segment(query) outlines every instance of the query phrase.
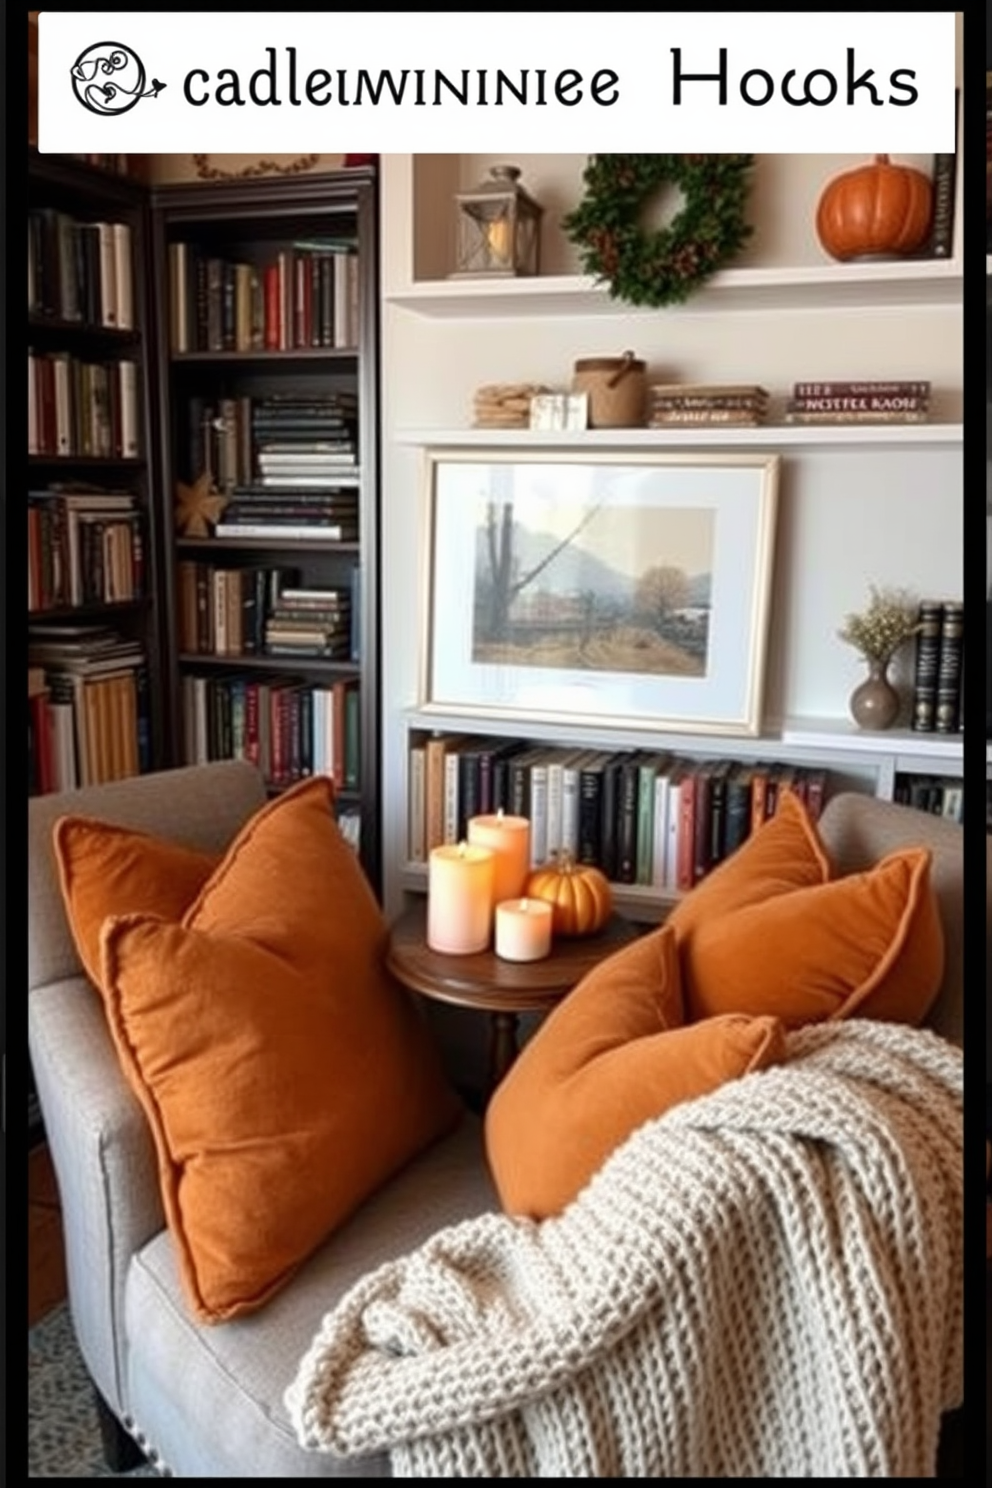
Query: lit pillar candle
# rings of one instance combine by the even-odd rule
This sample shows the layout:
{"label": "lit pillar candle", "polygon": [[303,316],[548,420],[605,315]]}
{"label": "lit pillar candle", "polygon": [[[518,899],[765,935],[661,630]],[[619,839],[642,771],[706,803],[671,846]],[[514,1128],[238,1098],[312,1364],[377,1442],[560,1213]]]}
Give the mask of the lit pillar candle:
{"label": "lit pillar candle", "polygon": [[490,848],[496,856],[494,891],[494,904],[517,897],[522,894],[530,869],[530,823],[526,817],[507,815],[501,810],[494,814],[472,817],[466,826],[469,844]]}
{"label": "lit pillar candle", "polygon": [[521,962],[538,960],[548,956],[551,948],[553,908],[544,900],[523,898],[497,904],[495,912],[495,952],[502,959]]}
{"label": "lit pillar candle", "polygon": [[430,852],[428,894],[427,943],[431,949],[449,954],[466,954],[486,949],[491,933],[495,855],[489,848],[464,843],[436,847]]}

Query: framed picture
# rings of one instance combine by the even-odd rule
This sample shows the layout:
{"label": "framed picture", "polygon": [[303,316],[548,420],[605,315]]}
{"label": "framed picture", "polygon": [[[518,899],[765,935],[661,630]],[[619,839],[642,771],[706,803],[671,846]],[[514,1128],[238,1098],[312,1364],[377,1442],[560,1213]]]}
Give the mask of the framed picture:
{"label": "framed picture", "polygon": [[779,471],[779,456],[429,450],[426,454],[429,530],[421,706],[428,712],[497,718],[743,735],[760,732]]}

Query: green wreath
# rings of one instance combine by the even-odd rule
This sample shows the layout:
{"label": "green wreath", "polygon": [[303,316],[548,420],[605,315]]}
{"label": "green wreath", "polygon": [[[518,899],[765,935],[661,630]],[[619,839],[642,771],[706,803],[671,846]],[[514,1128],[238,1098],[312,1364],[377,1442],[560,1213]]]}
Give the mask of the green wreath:
{"label": "green wreath", "polygon": [[[736,154],[620,154],[592,155],[584,173],[585,195],[579,206],[562,220],[567,237],[579,248],[584,271],[610,283],[610,295],[636,305],[662,306],[686,300],[694,289],[738,252],[753,230],[744,220],[744,208],[753,156]],[[685,204],[668,226],[656,232],[645,232],[639,224],[639,215],[650,196],[666,183],[679,187]]]}

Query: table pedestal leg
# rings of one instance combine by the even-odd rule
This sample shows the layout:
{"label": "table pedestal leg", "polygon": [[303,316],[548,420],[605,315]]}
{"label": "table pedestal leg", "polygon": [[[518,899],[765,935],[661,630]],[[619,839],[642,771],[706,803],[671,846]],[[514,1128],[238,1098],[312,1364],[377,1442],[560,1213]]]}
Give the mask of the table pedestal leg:
{"label": "table pedestal leg", "polygon": [[519,1019],[517,1013],[506,1011],[491,1012],[489,1088],[491,1093],[500,1082],[511,1066],[517,1054],[517,1031]]}

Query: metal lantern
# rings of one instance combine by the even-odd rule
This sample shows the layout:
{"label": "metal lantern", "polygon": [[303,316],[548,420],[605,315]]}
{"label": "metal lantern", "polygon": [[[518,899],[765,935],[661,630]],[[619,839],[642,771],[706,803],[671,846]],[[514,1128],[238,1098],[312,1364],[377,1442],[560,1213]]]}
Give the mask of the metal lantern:
{"label": "metal lantern", "polygon": [[474,190],[458,193],[456,197],[459,209],[458,266],[452,277],[508,277],[536,275],[538,271],[540,221],[543,209],[518,183],[521,172],[517,166],[503,164],[491,167],[490,178]]}

